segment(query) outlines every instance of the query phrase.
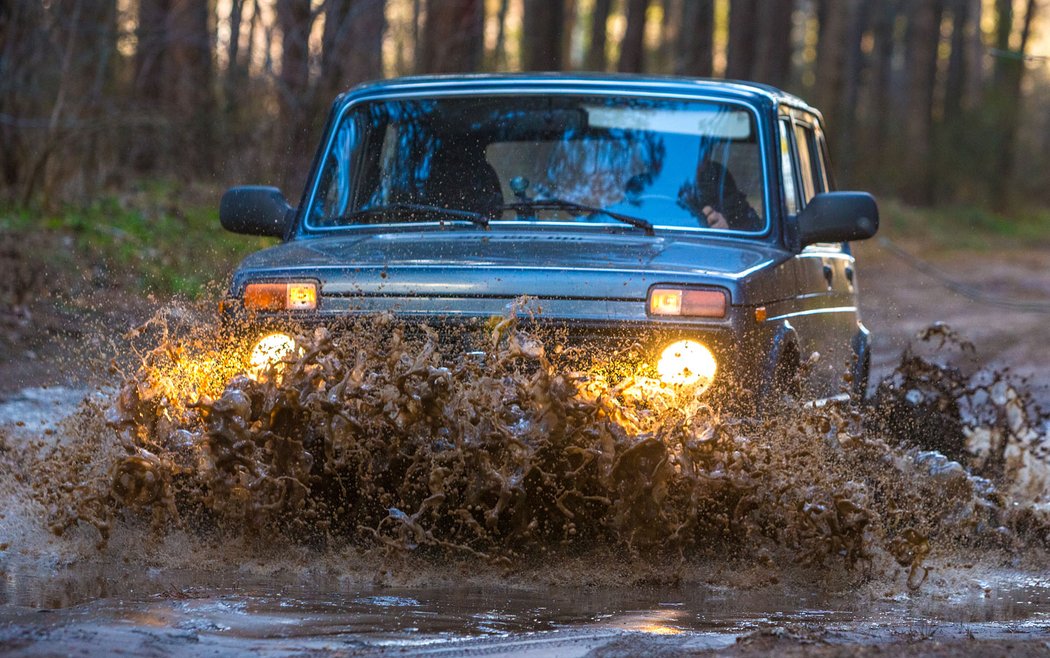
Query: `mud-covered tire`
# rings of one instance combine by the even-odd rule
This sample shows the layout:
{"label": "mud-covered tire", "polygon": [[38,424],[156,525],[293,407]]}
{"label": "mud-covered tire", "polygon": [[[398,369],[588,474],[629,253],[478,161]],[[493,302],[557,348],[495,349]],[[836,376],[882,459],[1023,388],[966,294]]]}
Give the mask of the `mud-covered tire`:
{"label": "mud-covered tire", "polygon": [[801,397],[801,382],[799,376],[799,361],[794,351],[787,351],[775,366],[770,383],[765,393],[758,401],[758,411],[763,414],[774,412],[783,405],[791,405]]}

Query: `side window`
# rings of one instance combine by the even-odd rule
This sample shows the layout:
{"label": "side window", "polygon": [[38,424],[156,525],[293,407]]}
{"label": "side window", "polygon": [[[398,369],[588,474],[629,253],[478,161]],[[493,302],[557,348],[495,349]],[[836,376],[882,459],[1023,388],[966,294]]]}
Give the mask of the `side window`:
{"label": "side window", "polygon": [[816,166],[819,156],[816,151],[815,137],[811,127],[801,124],[795,124],[796,143],[799,155],[800,173],[805,203],[809,201],[818,191],[818,183]]}
{"label": "side window", "polygon": [[787,213],[792,216],[799,211],[796,171],[791,146],[791,135],[790,120],[783,117],[780,121],[780,153],[782,172],[782,185]]}

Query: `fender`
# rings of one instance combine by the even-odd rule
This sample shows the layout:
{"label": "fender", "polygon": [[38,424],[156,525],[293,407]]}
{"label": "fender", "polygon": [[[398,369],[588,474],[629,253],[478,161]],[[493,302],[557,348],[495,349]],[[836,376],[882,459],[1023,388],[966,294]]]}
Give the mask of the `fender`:
{"label": "fender", "polygon": [[759,391],[759,401],[767,400],[774,393],[775,375],[784,358],[792,351],[798,357],[801,353],[799,347],[798,336],[796,331],[789,321],[784,320],[775,327],[771,346],[767,353],[766,361],[762,368],[762,379]]}
{"label": "fender", "polygon": [[866,394],[870,376],[871,364],[871,332],[858,320],[857,324],[858,330],[851,340],[854,357],[852,368],[852,382],[851,393],[854,399],[862,402]]}

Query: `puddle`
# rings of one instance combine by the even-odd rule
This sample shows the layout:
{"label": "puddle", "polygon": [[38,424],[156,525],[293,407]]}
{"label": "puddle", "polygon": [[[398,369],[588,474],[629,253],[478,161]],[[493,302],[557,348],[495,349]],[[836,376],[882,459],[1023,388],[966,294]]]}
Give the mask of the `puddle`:
{"label": "puddle", "polygon": [[994,581],[973,579],[964,594],[903,596],[868,601],[849,594],[830,595],[788,587],[766,587],[751,592],[719,587],[612,589],[549,588],[540,591],[492,587],[376,588],[344,585],[330,575],[256,578],[242,574],[155,569],[112,576],[88,567],[56,571],[6,568],[0,593],[0,646],[15,647],[32,656],[69,646],[104,652],[134,642],[128,649],[151,647],[187,654],[217,650],[237,654],[263,650],[270,654],[353,649],[364,653],[411,652],[427,654],[476,649],[518,655],[531,651],[584,652],[626,638],[636,647],[673,635],[677,649],[712,649],[732,645],[739,637],[756,632],[797,633],[801,629],[818,629],[829,641],[883,643],[935,635],[944,639],[973,636],[981,639],[1050,637],[1050,587],[1045,579],[1007,570],[995,574]]}

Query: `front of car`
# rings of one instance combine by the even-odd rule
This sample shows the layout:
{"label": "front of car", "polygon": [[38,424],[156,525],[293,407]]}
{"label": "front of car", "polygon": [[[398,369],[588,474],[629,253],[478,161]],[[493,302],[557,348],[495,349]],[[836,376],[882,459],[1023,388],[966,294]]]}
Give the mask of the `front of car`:
{"label": "front of car", "polygon": [[567,341],[608,353],[609,345],[640,345],[642,365],[667,385],[708,386],[760,377],[767,337],[762,335],[762,303],[787,295],[789,251],[781,245],[779,196],[774,181],[773,99],[752,89],[729,84],[537,76],[403,80],[356,89],[336,102],[301,205],[290,213],[282,244],[249,256],[235,273],[224,309],[232,316],[250,316],[261,329],[255,358],[260,364],[291,347],[290,338],[280,335],[280,323],[327,324],[358,315],[389,311],[408,320],[462,323],[523,311],[538,325],[558,327]]}

